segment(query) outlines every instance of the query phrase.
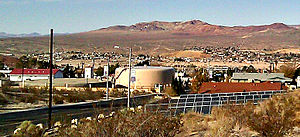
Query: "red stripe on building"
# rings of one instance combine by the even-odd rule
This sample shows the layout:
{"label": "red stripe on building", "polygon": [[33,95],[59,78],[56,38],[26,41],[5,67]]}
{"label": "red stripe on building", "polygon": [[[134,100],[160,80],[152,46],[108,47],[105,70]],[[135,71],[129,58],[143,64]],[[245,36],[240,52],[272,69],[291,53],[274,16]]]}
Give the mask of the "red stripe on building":
{"label": "red stripe on building", "polygon": [[[50,73],[50,69],[13,69],[11,73],[9,74],[23,74],[27,75],[25,74],[40,75],[49,75]],[[53,74],[55,74],[60,70],[58,69],[54,69],[52,70]]]}

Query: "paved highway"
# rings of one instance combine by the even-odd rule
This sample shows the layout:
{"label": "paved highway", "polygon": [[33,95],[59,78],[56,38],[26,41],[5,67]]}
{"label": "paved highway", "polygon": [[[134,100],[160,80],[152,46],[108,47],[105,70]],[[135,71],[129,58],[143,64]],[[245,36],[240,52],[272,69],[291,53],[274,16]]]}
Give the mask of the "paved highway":
{"label": "paved highway", "polygon": [[[59,119],[59,117],[63,117],[65,116],[73,118],[80,118],[84,117],[97,115],[99,112],[103,113],[107,113],[113,110],[119,109],[125,106],[127,102],[127,98],[120,98],[118,99],[111,100],[105,101],[100,101],[76,103],[75,104],[59,105],[53,106],[53,112],[52,114],[54,119]],[[0,113],[0,136],[8,135],[13,133],[13,132],[19,124],[23,121],[27,120],[31,121],[36,124],[41,123],[46,124],[48,116],[48,107],[42,107],[44,108],[40,108],[27,110],[15,112],[4,113]],[[145,104],[148,100],[153,98],[156,94],[150,94],[152,95],[147,95],[137,96],[132,99],[132,106],[135,106]]]}

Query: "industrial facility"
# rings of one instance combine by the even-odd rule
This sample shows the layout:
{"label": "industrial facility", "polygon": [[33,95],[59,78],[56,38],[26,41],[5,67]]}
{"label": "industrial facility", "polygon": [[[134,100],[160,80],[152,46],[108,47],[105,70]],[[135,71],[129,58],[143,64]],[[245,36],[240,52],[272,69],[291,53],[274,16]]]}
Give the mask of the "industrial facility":
{"label": "industrial facility", "polygon": [[[159,87],[159,85],[163,86],[167,86],[171,84],[175,74],[175,69],[171,67],[165,67],[147,66],[136,66],[131,69],[131,85],[130,87],[134,89],[152,89],[156,87]],[[122,67],[116,69],[115,80],[115,85],[120,85],[128,87],[129,79],[129,69],[127,68]]]}

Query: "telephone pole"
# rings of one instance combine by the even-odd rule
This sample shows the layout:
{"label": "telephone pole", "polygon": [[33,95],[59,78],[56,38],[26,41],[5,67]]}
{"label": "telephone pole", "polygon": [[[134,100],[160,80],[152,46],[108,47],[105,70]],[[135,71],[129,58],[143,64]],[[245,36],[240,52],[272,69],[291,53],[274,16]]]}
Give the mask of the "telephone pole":
{"label": "telephone pole", "polygon": [[131,76],[131,54],[132,50],[130,47],[130,49],[129,53],[130,51],[129,56],[129,75],[128,88],[128,94],[127,107],[130,108],[130,94],[131,94],[130,90]]}
{"label": "telephone pole", "polygon": [[51,124],[52,106],[52,81],[53,75],[52,77],[53,73],[52,75],[53,63],[52,65],[53,61],[53,29],[51,29],[50,32],[51,33],[50,36],[50,58],[49,62],[50,68],[49,86],[49,102],[48,117],[48,129],[51,129],[52,125]]}
{"label": "telephone pole", "polygon": [[109,98],[109,58],[108,56],[107,65],[107,69],[108,67],[107,74],[107,78],[106,89],[107,87],[106,96],[106,100],[110,99]]}

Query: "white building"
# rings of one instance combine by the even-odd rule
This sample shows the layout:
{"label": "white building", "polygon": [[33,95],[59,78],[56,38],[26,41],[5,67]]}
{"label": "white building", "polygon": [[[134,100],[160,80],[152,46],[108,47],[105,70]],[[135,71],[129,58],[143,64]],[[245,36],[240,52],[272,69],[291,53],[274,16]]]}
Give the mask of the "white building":
{"label": "white building", "polygon": [[93,78],[93,68],[91,67],[87,68],[85,68],[84,74],[84,78]]}
{"label": "white building", "polygon": [[[50,69],[13,69],[13,70],[10,74],[10,81],[17,81],[34,80],[45,79],[49,79],[50,71]],[[63,78],[63,72],[58,69],[53,69],[52,71],[53,73],[53,77],[56,78]]]}

